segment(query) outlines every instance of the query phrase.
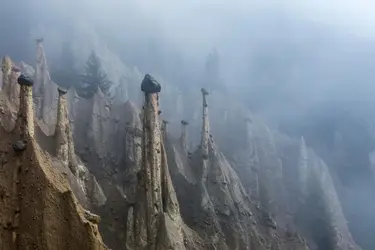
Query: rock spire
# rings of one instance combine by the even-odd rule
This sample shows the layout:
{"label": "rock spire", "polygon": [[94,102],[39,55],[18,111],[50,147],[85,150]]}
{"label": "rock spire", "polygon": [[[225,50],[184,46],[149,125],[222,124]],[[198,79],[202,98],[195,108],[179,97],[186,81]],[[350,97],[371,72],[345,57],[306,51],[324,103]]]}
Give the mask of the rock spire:
{"label": "rock spire", "polygon": [[69,162],[69,157],[68,153],[69,149],[68,137],[67,133],[68,129],[67,104],[66,95],[67,91],[60,88],[58,88],[59,97],[58,98],[57,120],[55,132],[56,154],[57,158],[62,162],[64,166],[68,166]]}
{"label": "rock spire", "polygon": [[2,73],[2,86],[0,86],[2,90],[6,95],[11,104],[15,105],[17,108],[19,104],[19,95],[20,87],[17,83],[17,80],[20,75],[20,69],[14,65],[11,59],[7,56],[5,56],[2,61],[1,69]]}
{"label": "rock spire", "polygon": [[34,83],[32,79],[26,76],[22,75],[17,80],[19,85],[21,86],[20,91],[20,105],[18,114],[15,127],[15,130],[18,130],[20,134],[21,140],[27,140],[28,136],[33,137],[34,135],[34,116],[32,96],[32,87]]}
{"label": "rock spire", "polygon": [[181,141],[182,147],[184,151],[184,153],[187,153],[188,149],[187,144],[187,126],[189,123],[187,121],[183,120],[181,122]]}
{"label": "rock spire", "polygon": [[42,43],[43,39],[37,39],[37,61],[35,75],[35,84],[33,88],[34,92],[34,101],[36,104],[36,115],[38,119],[42,119],[47,125],[55,124],[56,120],[56,105],[58,97],[57,85],[52,82],[49,72],[47,62]]}
{"label": "rock spire", "polygon": [[56,154],[57,158],[61,161],[64,166],[68,166],[74,175],[77,176],[78,172],[78,165],[77,158],[75,154],[75,150],[71,126],[68,117],[68,108],[66,94],[69,91],[60,87],[58,89],[59,98],[58,96],[57,120],[55,132]]}
{"label": "rock spire", "polygon": [[209,95],[208,91],[203,88],[201,89],[203,101],[203,114],[202,112],[203,118],[202,130],[201,141],[201,147],[202,155],[204,159],[208,157],[208,147],[210,135],[209,122],[208,115],[208,111],[207,98],[206,100],[207,95]]}
{"label": "rock spire", "polygon": [[137,191],[137,198],[134,210],[134,231],[135,239],[133,243],[136,249],[185,249],[183,242],[182,225],[182,221],[180,217],[179,208],[173,186],[170,178],[163,141],[161,128],[161,124],[159,120],[159,107],[158,94],[161,90],[161,86],[154,78],[147,74],[142,82],[141,89],[144,93],[143,122],[142,149],[142,162],[141,169],[138,176],[139,180]]}

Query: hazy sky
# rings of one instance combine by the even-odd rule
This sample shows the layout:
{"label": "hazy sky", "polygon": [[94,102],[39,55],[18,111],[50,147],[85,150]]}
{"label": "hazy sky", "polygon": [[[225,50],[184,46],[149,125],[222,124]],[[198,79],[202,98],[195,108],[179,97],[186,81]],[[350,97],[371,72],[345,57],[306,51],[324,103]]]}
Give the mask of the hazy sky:
{"label": "hazy sky", "polygon": [[347,28],[360,34],[375,34],[372,27],[375,23],[375,2],[370,0],[274,0],[262,1],[258,0],[254,1],[246,0],[209,0],[203,1],[193,0],[189,1],[153,0],[122,1],[118,0],[97,0],[95,1],[90,1],[89,7],[93,13],[102,13],[97,18],[111,22],[116,21],[126,20],[128,14],[127,9],[136,9],[144,18],[162,23],[166,27],[184,26],[188,24],[192,26],[197,26],[197,21],[205,21],[219,25],[231,18],[245,18],[259,11],[272,9],[283,10],[291,14],[337,26],[341,28]]}

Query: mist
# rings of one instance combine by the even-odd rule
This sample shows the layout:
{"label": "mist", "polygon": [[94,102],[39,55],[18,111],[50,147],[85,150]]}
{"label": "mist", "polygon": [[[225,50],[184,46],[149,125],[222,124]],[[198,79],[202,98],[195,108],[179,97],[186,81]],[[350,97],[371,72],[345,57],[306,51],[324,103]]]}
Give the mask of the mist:
{"label": "mist", "polygon": [[[375,228],[375,203],[373,199],[375,183],[369,156],[375,148],[375,121],[374,117],[375,97],[375,3],[368,0],[313,0],[299,1],[295,0],[253,1],[238,0],[202,1],[101,0],[51,1],[44,0],[26,1],[15,1],[5,0],[0,3],[1,30],[0,55],[8,55],[16,60],[34,64],[35,58],[35,39],[43,36],[47,55],[51,68],[58,64],[63,43],[68,41],[73,42],[78,64],[83,64],[91,50],[97,50],[116,59],[105,61],[112,65],[118,61],[130,68],[137,67],[140,72],[156,74],[176,88],[188,91],[199,89],[206,84],[203,77],[205,65],[209,54],[215,49],[219,55],[219,78],[222,85],[213,91],[222,91],[263,119],[274,129],[293,137],[304,136],[308,146],[313,148],[327,163],[342,190],[340,194],[351,231],[356,241],[365,249],[374,249],[375,241],[371,235]],[[333,156],[337,148],[335,136],[338,132],[342,136],[345,156],[339,159]]]}

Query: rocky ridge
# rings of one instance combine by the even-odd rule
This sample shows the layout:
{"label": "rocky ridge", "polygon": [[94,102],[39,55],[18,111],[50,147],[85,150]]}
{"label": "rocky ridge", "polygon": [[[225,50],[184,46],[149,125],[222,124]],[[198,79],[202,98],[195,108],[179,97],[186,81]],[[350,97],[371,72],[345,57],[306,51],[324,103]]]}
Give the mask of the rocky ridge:
{"label": "rocky ridge", "polygon": [[[59,90],[49,77],[42,45],[38,42],[38,52],[43,54],[37,62],[37,72],[44,72],[35,79],[44,79],[37,89],[44,89],[44,84],[50,84],[51,91],[42,91],[36,97],[46,95],[50,101],[34,100],[37,108],[45,107],[39,103],[48,103],[47,110],[57,118],[52,119],[48,114],[35,120],[35,145],[59,177],[69,183],[73,191],[72,196],[77,198],[84,207],[93,209],[101,215],[102,219],[83,209],[83,217],[92,222],[95,228],[97,223],[106,243],[114,249],[302,249],[358,249],[349,232],[333,182],[327,167],[321,159],[305,145],[303,139],[299,141],[274,132],[254,116],[230,103],[223,108],[217,95],[213,95],[214,115],[208,118],[208,92],[202,88],[203,104],[201,138],[198,149],[191,151],[187,130],[188,122],[182,121],[181,138],[177,139],[168,133],[167,122],[162,122],[159,105],[160,84],[147,74],[141,86],[145,96],[142,113],[130,102],[112,101],[99,91],[94,97],[88,100],[77,98],[73,90]],[[9,84],[11,74],[17,74],[17,69],[9,70],[10,60],[4,59],[3,67],[1,109],[3,127],[10,131],[16,121],[17,100],[9,98],[20,89],[17,84]],[[213,131],[209,123],[210,118],[215,121]],[[317,199],[322,206],[311,206]],[[74,147],[82,159],[75,158]],[[224,111],[224,122],[218,122]],[[230,134],[230,141],[221,136]],[[320,225],[325,231],[315,229]],[[321,231],[330,236],[324,238]],[[306,222],[307,217],[314,219]],[[244,121],[241,126],[237,121]],[[82,162],[88,166],[90,173]],[[67,120],[70,116],[72,124]]]}
{"label": "rocky ridge", "polygon": [[[33,80],[17,72],[18,84],[14,81],[16,77],[9,77],[10,72],[3,69],[3,86],[11,90],[18,86],[19,92],[19,102],[15,101],[11,92],[0,91],[1,109],[1,118],[0,135],[2,139],[0,143],[0,149],[1,167],[0,172],[1,214],[0,218],[1,224],[0,234],[2,239],[0,244],[2,249],[27,249],[31,247],[35,249],[107,249],[103,242],[99,233],[97,216],[84,209],[79,203],[71,190],[68,180],[61,172],[52,166],[52,157],[41,149],[35,137],[34,108],[32,97]],[[17,112],[16,121],[12,112],[17,110],[14,103],[18,103],[19,107]],[[6,62],[12,62],[6,58]],[[13,123],[13,128],[9,128]]]}

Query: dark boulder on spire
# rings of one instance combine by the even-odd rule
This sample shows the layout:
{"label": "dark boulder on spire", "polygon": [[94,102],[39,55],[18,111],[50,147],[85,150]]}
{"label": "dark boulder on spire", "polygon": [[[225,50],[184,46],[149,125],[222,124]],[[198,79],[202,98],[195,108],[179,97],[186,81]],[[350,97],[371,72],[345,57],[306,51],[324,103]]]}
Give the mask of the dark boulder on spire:
{"label": "dark boulder on spire", "polygon": [[33,82],[32,78],[29,77],[24,75],[20,75],[18,78],[17,82],[19,83],[17,84],[29,86],[33,86],[34,82]]}
{"label": "dark boulder on spire", "polygon": [[209,95],[209,93],[206,89],[202,88],[201,91],[203,95]]}
{"label": "dark boulder on spire", "polygon": [[150,94],[155,93],[159,93],[161,90],[161,86],[151,75],[147,74],[146,74],[142,82],[141,86],[141,90],[146,93]]}
{"label": "dark boulder on spire", "polygon": [[68,90],[60,86],[58,88],[58,93],[61,95],[65,95],[66,94]]}
{"label": "dark boulder on spire", "polygon": [[181,124],[184,125],[188,125],[189,123],[187,121],[183,120],[181,120]]}

